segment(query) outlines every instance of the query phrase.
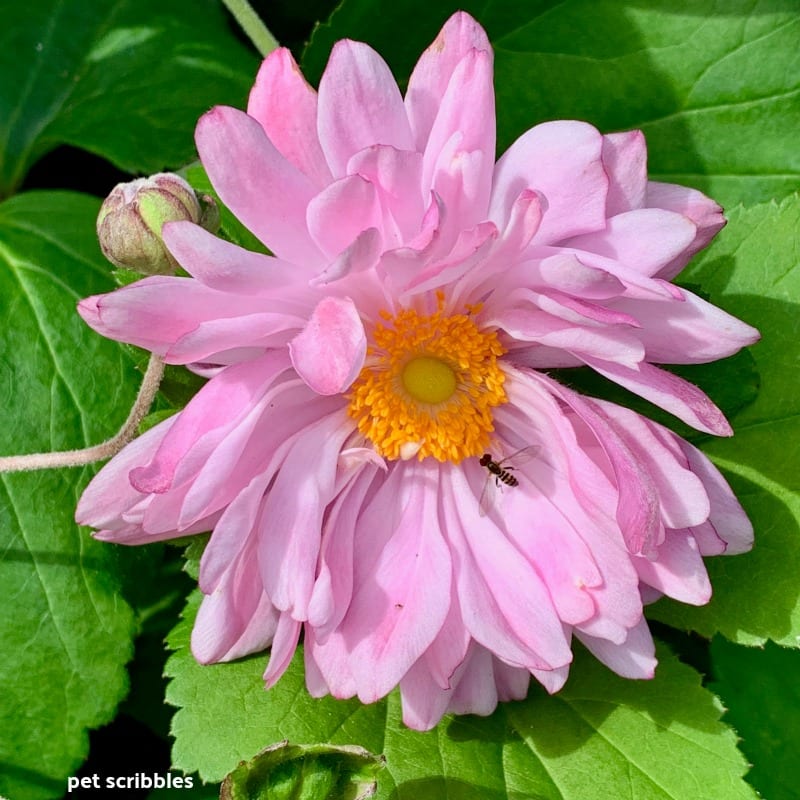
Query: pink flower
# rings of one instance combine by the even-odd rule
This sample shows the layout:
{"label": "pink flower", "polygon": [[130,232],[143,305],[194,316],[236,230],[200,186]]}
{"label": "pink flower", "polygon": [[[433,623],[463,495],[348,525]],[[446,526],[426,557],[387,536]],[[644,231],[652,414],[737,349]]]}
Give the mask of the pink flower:
{"label": "pink flower", "polygon": [[247,112],[215,107],[199,121],[196,139],[202,161],[222,200],[275,254],[250,253],[186,221],[165,225],[166,245],[191,277],[153,277],[79,304],[84,319],[103,335],[146,348],[211,378],[185,409],[132,443],[100,472],[81,498],[76,517],[106,541],[139,544],[212,529],[199,574],[204,600],[193,631],[193,652],[204,663],[228,660],[272,646],[265,678],[269,686],[281,677],[303,632],[309,691],[374,702],[399,685],[408,726],[429,729],[447,712],[488,714],[499,700],[524,697],[531,674],[552,693],[566,681],[574,635],[615,672],[633,678],[651,677],[656,662],[642,604],[663,593],[693,605],[708,602],[711,590],[701,556],[745,551],[751,546],[752,528],[723,478],[699,451],[663,427],[607,402],[579,396],[539,370],[586,364],[708,433],[730,435],[727,420],[700,390],[651,363],[696,363],[722,358],[757,340],[757,331],[669,281],[724,224],[719,206],[695,190],[647,181],[645,142],[639,131],[604,136],[585,122],[545,122],[522,135],[496,164],[491,50],[483,29],[465,13],[457,13],[421,57],[403,99],[383,59],[362,42],[337,43],[317,93],[305,82],[287,50],[276,50],[264,61]]}

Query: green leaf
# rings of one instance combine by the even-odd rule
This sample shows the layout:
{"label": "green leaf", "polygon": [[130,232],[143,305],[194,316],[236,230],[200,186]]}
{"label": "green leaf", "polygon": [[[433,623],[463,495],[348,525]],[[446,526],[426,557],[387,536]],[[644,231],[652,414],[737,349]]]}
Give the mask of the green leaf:
{"label": "green leaf", "polygon": [[171,633],[168,644],[176,651],[167,662],[168,702],[180,706],[173,719],[175,767],[198,772],[205,781],[215,781],[269,744],[287,739],[295,743],[355,744],[386,757],[386,768],[378,776],[378,798],[396,800],[438,800],[444,796],[461,800],[576,800],[597,797],[639,797],[651,800],[733,800],[756,797],[751,788],[740,779],[747,765],[735,746],[735,735],[720,722],[721,704],[700,685],[699,676],[666,651],[659,652],[660,664],[655,681],[638,682],[618,678],[583,650],[577,652],[568,686],[553,698],[535,686],[526,701],[502,704],[491,718],[448,717],[434,730],[423,734],[403,727],[398,693],[367,707],[354,700],[312,699],[305,689],[300,651],[276,686],[265,692],[262,675],[267,658],[262,654],[228,664],[199,666],[189,651],[190,630],[201,595],[197,591],[189,602],[184,620]]}
{"label": "green leaf", "polygon": [[[135,617],[120,595],[121,574],[147,574],[148,554],[97,543],[73,522],[74,507],[91,469],[0,475],[0,581],[4,597],[0,619],[0,685],[4,696],[0,708],[0,795],[23,800],[62,796],[68,777],[85,756],[88,748],[86,729],[108,721],[128,687],[124,667],[132,652]],[[0,316],[6,323],[0,343],[0,392],[6,424],[0,428],[0,452],[5,455],[76,448],[104,440],[125,420],[139,382],[120,346],[97,337],[79,318],[74,307],[80,297],[114,287],[93,233],[99,202],[73,193],[27,193],[0,204]]]}
{"label": "green leaf", "polygon": [[471,13],[485,26],[495,49],[499,153],[530,126],[550,119],[585,119],[607,132],[641,127],[648,139],[652,178],[696,186],[726,205],[783,197],[796,189],[800,175],[800,151],[796,145],[796,132],[800,126],[800,24],[796,4],[782,0],[728,0],[721,6],[713,0],[629,2],[614,0],[553,0],[480,2],[476,0],[449,0],[432,7],[426,0],[397,0],[374,14],[371,0],[345,0],[327,25],[317,28],[303,61],[312,79],[319,79],[333,41],[346,36],[372,43],[404,80],[422,49],[432,41],[443,21],[459,7]]}
{"label": "green leaf", "polygon": [[703,286],[723,308],[760,329],[763,339],[751,349],[762,383],[756,400],[734,419],[735,437],[707,441],[702,448],[723,470],[753,522],[756,536],[753,552],[741,556],[709,559],[707,565],[716,594],[708,606],[696,609],[663,600],[652,609],[652,615],[678,627],[692,628],[709,637],[717,631],[740,643],[759,644],[768,639],[796,648],[800,634],[800,582],[800,452],[794,444],[800,439],[800,396],[796,390],[800,334],[797,300],[800,295],[800,247],[796,233],[800,226],[800,198],[796,194],[779,204],[769,203],[730,212],[730,223],[714,243],[689,269],[687,278]]}
{"label": "green leaf", "polygon": [[252,760],[242,763],[225,778],[220,795],[221,800],[364,800],[374,795],[377,787],[376,777],[383,766],[382,759],[357,746],[309,745],[294,745],[284,741],[265,749]]}
{"label": "green leaf", "polygon": [[711,686],[729,709],[725,720],[733,726],[741,737],[740,748],[755,765],[746,778],[767,798],[800,798],[800,766],[797,759],[797,743],[800,739],[800,691],[796,680],[787,680],[787,676],[797,676],[800,672],[800,651],[784,649],[768,642],[764,650],[742,647],[715,636],[711,646],[712,667],[717,680]]}
{"label": "green leaf", "polygon": [[216,0],[94,0],[30,0],[24,3],[5,4],[0,40],[0,122],[0,197],[10,194],[19,186],[29,168],[43,155],[59,145],[70,144],[102,156],[129,173],[146,173],[184,164],[194,157],[193,132],[197,118],[214,103],[243,104],[255,73],[257,59],[235,39]]}

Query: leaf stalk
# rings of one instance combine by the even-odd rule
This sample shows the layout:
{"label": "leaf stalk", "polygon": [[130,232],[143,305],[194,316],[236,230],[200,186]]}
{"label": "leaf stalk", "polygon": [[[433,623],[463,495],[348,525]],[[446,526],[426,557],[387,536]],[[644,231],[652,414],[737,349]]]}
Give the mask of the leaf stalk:
{"label": "leaf stalk", "polygon": [[0,457],[0,473],[82,466],[109,458],[115,455],[136,436],[139,425],[148,412],[158,389],[164,372],[164,362],[160,356],[152,354],[148,363],[137,397],[125,422],[115,436],[99,444],[81,449]]}

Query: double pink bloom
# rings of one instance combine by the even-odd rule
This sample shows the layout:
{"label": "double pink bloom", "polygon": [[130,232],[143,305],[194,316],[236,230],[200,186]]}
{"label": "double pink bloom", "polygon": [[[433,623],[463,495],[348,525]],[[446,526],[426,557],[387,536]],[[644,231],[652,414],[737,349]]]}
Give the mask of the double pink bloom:
{"label": "double pink bloom", "polygon": [[[711,590],[701,556],[742,552],[751,546],[752,529],[725,481],[704,455],[672,432],[622,407],[577,395],[540,370],[585,364],[709,434],[731,435],[721,411],[697,388],[652,364],[712,362],[756,341],[758,332],[670,281],[724,224],[720,207],[695,190],[647,181],[645,140],[639,131],[604,136],[587,123],[567,121],[539,124],[519,138],[496,164],[491,45],[477,22],[461,12],[450,19],[415,67],[404,99],[381,56],[360,42],[338,42],[316,93],[304,80],[287,49],[276,50],[263,62],[246,112],[218,106],[199,121],[196,138],[201,159],[220,198],[275,256],[250,253],[187,222],[170,223],[163,234],[170,251],[191,277],[152,277],[78,305],[84,320],[107,337],[144,347],[211,378],[185,409],[133,442],[98,474],[81,499],[76,517],[106,540],[135,545],[213,529],[201,563],[200,586],[206,595],[195,625],[192,648],[202,663],[233,659],[271,646],[266,683],[279,679],[303,634],[309,691],[373,702],[400,685],[406,724],[425,730],[448,712],[488,714],[499,700],[524,697],[531,674],[552,692],[567,680],[573,635],[619,675],[652,677],[656,659],[641,607],[663,593],[693,605],[708,602]],[[355,409],[356,388],[370,369],[381,375],[379,328],[396,326],[407,311],[434,333],[396,358],[427,358],[433,345],[451,348],[457,394],[467,404],[487,396],[494,382],[461,384],[460,354],[468,339],[498,345],[503,400],[490,404],[492,429],[476,437],[496,459],[526,447],[536,455],[515,468],[518,486],[505,486],[495,505],[480,507],[488,471],[478,463],[483,447],[468,446],[439,401],[423,402],[398,377],[379,401],[428,411],[453,458],[428,455],[433,431]],[[399,449],[393,456],[381,436],[388,423]],[[449,340],[444,320],[458,320]]]}

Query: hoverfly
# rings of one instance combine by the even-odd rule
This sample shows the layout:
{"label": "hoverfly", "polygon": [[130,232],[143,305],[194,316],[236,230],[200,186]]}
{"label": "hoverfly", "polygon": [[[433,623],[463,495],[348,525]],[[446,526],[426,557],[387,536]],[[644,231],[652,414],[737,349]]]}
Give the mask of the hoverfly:
{"label": "hoverfly", "polygon": [[519,479],[513,474],[515,469],[530,460],[541,448],[536,445],[531,445],[520,449],[499,461],[495,461],[491,453],[485,453],[479,460],[480,465],[486,469],[488,473],[479,502],[480,516],[486,516],[496,503],[497,497],[502,488],[501,484],[511,487],[519,486]]}

